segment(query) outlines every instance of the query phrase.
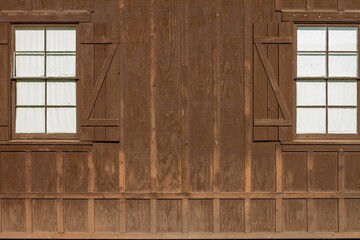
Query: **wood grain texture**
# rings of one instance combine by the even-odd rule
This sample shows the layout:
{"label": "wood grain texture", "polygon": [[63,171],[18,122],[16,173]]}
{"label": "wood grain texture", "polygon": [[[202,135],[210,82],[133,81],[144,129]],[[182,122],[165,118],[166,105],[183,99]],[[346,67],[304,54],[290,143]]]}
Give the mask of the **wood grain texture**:
{"label": "wood grain texture", "polygon": [[32,10],[35,11],[61,11],[62,9],[62,0],[61,1],[57,0],[32,0],[31,2]]}
{"label": "wood grain texture", "polygon": [[150,232],[150,201],[148,200],[126,200],[125,205],[126,203],[126,231],[129,232]]}
{"label": "wood grain texture", "polygon": [[117,200],[95,200],[95,232],[118,232],[119,230],[119,214],[120,210],[119,201]]}
{"label": "wood grain texture", "polygon": [[56,165],[56,152],[45,153],[47,152],[34,152],[31,154],[32,172],[32,191],[37,192],[57,192],[57,179],[56,174],[57,170]]}
{"label": "wood grain texture", "polygon": [[2,3],[2,10],[7,11],[25,11],[26,9],[26,2],[29,0],[3,0]]}
{"label": "wood grain texture", "polygon": [[190,189],[193,191],[207,191],[211,190],[212,184],[211,185],[212,177],[211,170],[212,166],[213,144],[213,93],[212,70],[212,6],[211,2],[204,0],[190,2],[192,6],[187,8],[187,40],[188,62],[188,71],[189,75],[187,76],[189,96],[188,100],[189,108],[189,165]]}
{"label": "wood grain texture", "polygon": [[181,44],[180,29],[181,25],[180,16],[180,6],[181,2],[179,0],[165,1],[157,1],[156,37],[157,45],[156,58],[157,58],[156,89],[156,130],[157,152],[157,180],[159,191],[170,192],[177,192],[181,190],[181,151],[182,117],[181,112],[182,90],[181,86],[182,82],[181,75]]}
{"label": "wood grain texture", "polygon": [[307,188],[307,165],[306,152],[284,152],[283,155],[283,190],[287,192],[305,192]]}
{"label": "wood grain texture", "polygon": [[307,209],[306,200],[302,199],[285,199],[287,200],[283,200],[283,231],[286,232],[306,232],[307,230]]}
{"label": "wood grain texture", "polygon": [[345,199],[345,223],[346,221],[345,227],[346,225],[345,231],[352,232],[359,232],[360,230],[360,199]]}
{"label": "wood grain texture", "polygon": [[126,1],[125,5],[126,17],[125,35],[126,47],[125,51],[126,57],[126,76],[125,83],[126,87],[125,96],[125,126],[126,176],[126,189],[129,191],[145,191],[150,189],[150,141],[149,88],[149,37],[149,0],[136,0],[134,1]]}
{"label": "wood grain texture", "polygon": [[306,10],[307,8],[307,0],[290,0],[292,1],[284,0],[280,0],[280,9],[283,10]]}
{"label": "wood grain texture", "polygon": [[64,228],[65,232],[83,232],[87,231],[88,227],[87,221],[88,217],[88,205],[86,200],[64,200]]}
{"label": "wood grain texture", "polygon": [[94,144],[93,152],[94,154],[94,160],[95,182],[95,192],[117,192],[119,187],[119,153],[118,155],[119,149],[118,144],[114,144],[108,143],[106,144],[102,143]]}
{"label": "wood grain texture", "polygon": [[338,231],[338,210],[337,199],[315,199],[314,202],[314,229],[317,233],[322,231],[327,232],[334,232]]}
{"label": "wood grain texture", "polygon": [[22,152],[2,152],[0,155],[0,159],[2,163],[2,175],[1,173],[2,181],[2,192],[25,192],[26,188],[26,172],[25,174],[26,169],[25,165],[26,153]]}
{"label": "wood grain texture", "polygon": [[276,158],[275,149],[275,143],[254,143],[252,146],[252,191],[261,191],[268,192],[275,191],[275,156]]}
{"label": "wood grain texture", "polygon": [[244,232],[245,228],[244,209],[244,200],[240,199],[229,199],[227,200],[220,200],[220,231],[223,232]]}
{"label": "wood grain texture", "polygon": [[313,179],[314,183],[314,191],[337,191],[337,185],[338,171],[337,173],[338,165],[338,153],[314,153]]}
{"label": "wood grain texture", "polygon": [[56,200],[46,200],[41,199],[37,200],[33,200],[32,204],[33,210],[33,231],[36,232],[57,232],[57,215]]}
{"label": "wood grain texture", "polygon": [[[8,46],[8,44],[0,45],[0,61],[3,62],[3,71],[0,72],[0,122],[4,123],[0,125],[0,136],[0,140],[9,140],[9,128],[8,124],[9,120],[9,114],[8,116],[9,110],[9,86],[10,84],[8,80],[8,74],[10,71],[10,67],[8,59]],[[8,39],[9,24],[3,22],[0,26],[0,37],[3,38]]]}
{"label": "wood grain texture", "polygon": [[245,130],[244,121],[244,80],[243,76],[244,72],[244,68],[242,64],[244,57],[243,53],[244,49],[244,37],[242,33],[244,31],[243,20],[244,8],[243,1],[231,0],[229,1],[220,1],[220,47],[219,85],[220,91],[220,118],[219,122],[220,128],[220,138],[219,142],[220,146],[220,191],[244,191],[245,187],[245,162],[244,158],[245,150],[245,145],[243,135]]}
{"label": "wood grain texture", "polygon": [[87,154],[83,153],[78,153],[72,152],[74,153],[63,153],[64,179],[64,192],[88,192],[88,183]]}
{"label": "wood grain texture", "polygon": [[83,10],[87,9],[87,6],[90,1],[88,0],[62,0],[62,6],[63,10]]}
{"label": "wood grain texture", "polygon": [[307,0],[307,5],[308,11],[337,11],[338,0],[325,0],[327,1],[321,0]]}
{"label": "wood grain texture", "polygon": [[213,231],[213,208],[212,201],[210,200],[189,200],[189,232],[208,232]]}
{"label": "wood grain texture", "polygon": [[346,153],[345,152],[344,169],[344,177],[345,177],[344,181],[345,189],[351,191],[359,191],[360,189],[360,175],[358,174],[360,170],[360,164],[359,160],[360,158],[360,154],[356,152],[348,153],[350,152]]}
{"label": "wood grain texture", "polygon": [[181,222],[182,216],[181,217],[182,211],[181,206],[182,208],[181,200],[158,200],[157,203],[157,232],[181,232],[182,230],[182,226]]}
{"label": "wood grain texture", "polygon": [[275,232],[275,200],[270,200],[265,199],[261,200],[252,200],[251,203],[251,222],[252,232]]}
{"label": "wood grain texture", "polygon": [[25,200],[16,199],[5,199],[7,200],[2,200],[2,231],[5,232],[25,232],[26,228],[25,227]]}

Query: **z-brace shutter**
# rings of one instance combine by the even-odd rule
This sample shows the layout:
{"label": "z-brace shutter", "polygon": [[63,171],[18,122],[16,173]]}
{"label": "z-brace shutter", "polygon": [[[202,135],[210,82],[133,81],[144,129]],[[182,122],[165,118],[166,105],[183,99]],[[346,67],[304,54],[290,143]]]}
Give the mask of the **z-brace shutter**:
{"label": "z-brace shutter", "polygon": [[254,141],[269,141],[290,140],[292,137],[292,127],[293,123],[292,114],[293,103],[295,99],[295,88],[293,70],[294,70],[293,37],[293,23],[255,23],[254,28]]}
{"label": "z-brace shutter", "polygon": [[[82,106],[79,113],[81,129],[80,138],[83,140],[108,141],[119,141],[119,97],[118,93],[119,63],[115,61],[117,51],[119,43],[119,37],[107,37],[116,35],[116,26],[109,23],[89,24],[85,23],[80,25],[81,63],[81,88],[82,92],[81,97]],[[107,83],[106,90],[104,86],[105,81]]]}
{"label": "z-brace shutter", "polygon": [[9,110],[10,105],[9,102],[9,91],[10,87],[9,72],[9,48],[8,49],[9,38],[10,24],[6,23],[0,23],[0,60],[1,64],[0,79],[0,140],[5,141],[9,140],[10,135],[9,132],[10,111]]}

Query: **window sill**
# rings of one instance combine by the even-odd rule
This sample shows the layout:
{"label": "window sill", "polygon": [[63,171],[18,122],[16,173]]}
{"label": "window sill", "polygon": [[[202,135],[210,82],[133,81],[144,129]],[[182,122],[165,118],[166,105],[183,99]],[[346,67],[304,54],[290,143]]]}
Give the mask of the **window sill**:
{"label": "window sill", "polygon": [[67,151],[86,152],[90,152],[92,148],[93,144],[92,142],[84,142],[76,140],[12,140],[10,141],[0,141],[0,152],[3,151],[41,151],[45,152],[50,151]]}
{"label": "window sill", "polygon": [[319,139],[317,140],[299,140],[285,141],[281,141],[281,145],[360,145],[360,140],[328,140],[322,139],[324,140]]}

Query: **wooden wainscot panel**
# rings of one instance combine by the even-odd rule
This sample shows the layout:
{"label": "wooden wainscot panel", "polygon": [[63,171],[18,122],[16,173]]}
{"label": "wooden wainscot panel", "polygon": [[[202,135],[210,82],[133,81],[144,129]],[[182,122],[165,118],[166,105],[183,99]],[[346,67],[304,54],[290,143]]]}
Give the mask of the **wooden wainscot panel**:
{"label": "wooden wainscot panel", "polygon": [[2,3],[2,9],[5,11],[25,11],[30,6],[27,6],[27,2],[30,2],[27,0],[3,0]]}
{"label": "wooden wainscot panel", "polygon": [[158,200],[157,203],[157,231],[160,232],[181,232],[182,228],[181,222],[182,218],[182,209],[181,200]]}
{"label": "wooden wainscot panel", "polygon": [[345,227],[346,225],[345,231],[352,232],[360,232],[360,199],[345,199],[345,223],[346,221]]}
{"label": "wooden wainscot panel", "polygon": [[119,200],[115,199],[117,200],[95,200],[95,232],[118,232],[119,230],[119,210],[120,206],[119,204]]}
{"label": "wooden wainscot panel", "polygon": [[360,10],[360,1],[354,0],[338,0],[338,5],[339,11],[349,11],[349,12],[353,11],[355,12]]}
{"label": "wooden wainscot panel", "polygon": [[189,200],[189,231],[192,232],[209,232],[213,231],[213,204],[212,200]]}
{"label": "wooden wainscot panel", "polygon": [[61,11],[62,5],[62,0],[32,0],[31,2],[32,10],[35,11]]}
{"label": "wooden wainscot panel", "polygon": [[314,217],[314,230],[317,232],[337,232],[338,230],[338,208],[337,199],[314,199],[314,213],[313,211]]}
{"label": "wooden wainscot panel", "polygon": [[345,181],[344,179],[345,186],[345,190],[352,191],[360,191],[360,173],[359,175],[360,169],[360,153],[356,152],[347,152],[343,155],[345,155],[344,165],[344,169]]}
{"label": "wooden wainscot panel", "polygon": [[57,215],[56,200],[52,200],[36,199],[37,200],[33,200],[33,217],[32,215],[33,221],[33,231],[36,232],[56,232],[57,230]]}
{"label": "wooden wainscot panel", "polygon": [[254,143],[252,146],[252,168],[251,166],[252,172],[252,191],[259,191],[270,192],[275,190],[275,143]]}
{"label": "wooden wainscot panel", "polygon": [[88,204],[86,200],[64,200],[64,228],[65,232],[86,232],[88,229],[88,222],[87,224],[88,216]]}
{"label": "wooden wainscot panel", "polygon": [[307,188],[307,152],[283,152],[283,190],[286,192],[305,192]]}
{"label": "wooden wainscot panel", "polygon": [[337,11],[338,9],[338,0],[307,0],[308,11]]}
{"label": "wooden wainscot panel", "polygon": [[64,184],[65,192],[88,192],[88,172],[87,153],[75,153],[77,152],[72,153],[68,153],[63,153],[64,178]]}
{"label": "wooden wainscot panel", "polygon": [[25,200],[21,199],[3,199],[2,202],[2,231],[5,232],[25,232]]}
{"label": "wooden wainscot panel", "polygon": [[243,232],[245,231],[244,206],[244,200],[240,199],[222,199],[224,200],[220,200],[220,231],[223,232]]}
{"label": "wooden wainscot panel", "polygon": [[252,232],[275,232],[275,200],[269,199],[263,199],[259,200],[252,200],[251,203],[251,226]]}
{"label": "wooden wainscot panel", "polygon": [[91,2],[87,0],[62,0],[62,6],[64,11],[69,10],[83,10],[87,9],[88,2]]}
{"label": "wooden wainscot panel", "polygon": [[277,10],[281,10],[286,11],[286,10],[297,11],[305,11],[307,8],[307,0],[275,0],[275,1],[277,5]]}
{"label": "wooden wainscot panel", "polygon": [[57,185],[56,164],[56,152],[32,152],[32,191],[37,192],[56,192]]}
{"label": "wooden wainscot panel", "polygon": [[129,232],[150,232],[150,220],[151,222],[150,213],[150,200],[126,200],[125,204],[126,220],[126,231]]}
{"label": "wooden wainscot panel", "polygon": [[337,174],[338,164],[338,152],[328,153],[325,152],[323,153],[318,152],[318,153],[314,152],[313,175],[313,179],[314,191],[337,191],[338,173]]}
{"label": "wooden wainscot panel", "polygon": [[95,179],[95,192],[115,192],[118,190],[119,186],[119,145],[110,143],[95,143],[93,150],[94,165]]}
{"label": "wooden wainscot panel", "polygon": [[3,171],[1,175],[2,179],[2,192],[25,192],[25,186],[26,168],[25,161],[27,153],[21,152],[0,152],[0,158],[2,166],[1,170]]}
{"label": "wooden wainscot panel", "polygon": [[286,232],[306,232],[307,230],[307,210],[306,199],[284,199],[283,202],[283,231]]}

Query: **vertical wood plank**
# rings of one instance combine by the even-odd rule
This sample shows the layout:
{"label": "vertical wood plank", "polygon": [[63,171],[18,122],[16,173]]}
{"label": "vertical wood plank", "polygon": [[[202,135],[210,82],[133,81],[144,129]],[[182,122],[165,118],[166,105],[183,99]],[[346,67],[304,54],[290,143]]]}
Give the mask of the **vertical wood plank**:
{"label": "vertical wood plank", "polygon": [[189,214],[188,199],[182,199],[182,232],[185,233],[189,232]]}
{"label": "vertical wood plank", "polygon": [[27,198],[25,204],[26,202],[26,207],[25,205],[26,211],[26,231],[27,233],[31,233],[32,231],[32,200],[31,198]]}
{"label": "vertical wood plank", "polygon": [[308,174],[307,188],[308,192],[314,192],[313,172],[314,158],[313,151],[309,151],[307,154],[307,176]]}
{"label": "vertical wood plank", "polygon": [[64,208],[63,199],[57,199],[57,230],[59,233],[63,233],[64,231]]}
{"label": "vertical wood plank", "polygon": [[216,198],[214,199],[213,200],[213,221],[214,227],[213,231],[216,233],[219,233],[220,231],[220,199]]}
{"label": "vertical wood plank", "polygon": [[281,145],[280,144],[276,144],[275,146],[276,162],[276,192],[281,193],[283,189],[282,190],[283,183],[282,178],[283,180],[283,162]]}
{"label": "vertical wood plank", "polygon": [[94,199],[88,199],[88,231],[91,233],[95,232],[95,204]]}
{"label": "vertical wood plank", "polygon": [[151,213],[150,212],[151,216],[151,231],[152,233],[156,233],[157,231],[157,199],[151,199],[150,203]]}
{"label": "vertical wood plank", "polygon": [[[220,8],[219,4],[220,4],[219,0],[213,0],[213,27],[212,25],[213,31],[213,80],[214,84],[213,89],[214,104],[213,109],[214,107],[213,114],[213,136],[214,140],[213,151],[213,167],[212,165],[213,171],[212,181],[213,185],[212,187],[213,192],[217,192],[221,189],[219,187],[220,167],[220,98],[219,87],[220,81],[219,68],[220,46],[219,48],[220,36]],[[214,225],[216,220],[214,218]]]}
{"label": "vertical wood plank", "polygon": [[314,214],[314,199],[307,199],[307,208],[308,224],[308,232],[313,233],[315,229]]}
{"label": "vertical wood plank", "polygon": [[345,5],[344,4],[346,3],[343,3],[347,0],[337,0],[337,11],[340,11],[341,12],[345,10]]}
{"label": "vertical wood plank", "polygon": [[126,231],[126,212],[125,199],[120,199],[119,202],[119,207],[120,205],[119,210],[120,208],[119,219],[120,217],[119,221],[120,227],[119,225],[119,230],[121,233],[125,233]]}
{"label": "vertical wood plank", "polygon": [[346,212],[345,199],[343,198],[339,198],[338,201],[338,224],[339,224],[338,228],[339,232],[343,232],[346,231],[346,225],[347,219]]}
{"label": "vertical wood plank", "polygon": [[156,84],[157,72],[156,67],[157,63],[156,54],[157,49],[156,46],[156,25],[157,3],[155,0],[151,0],[150,5],[150,82],[150,87],[149,85],[150,93],[150,192],[157,192],[157,151],[156,130]]}
{"label": "vertical wood plank", "polygon": [[251,217],[251,199],[245,199],[245,208],[244,212],[245,224],[245,233],[250,233],[251,231],[251,220],[252,222]]}
{"label": "vertical wood plank", "polygon": [[[32,163],[32,157],[31,152],[26,152],[25,166],[26,172],[25,171],[26,177],[26,184],[25,186],[26,192],[30,193],[32,190],[32,175],[31,170],[32,172],[32,166],[31,161]],[[25,203],[26,215],[26,231],[27,233],[31,233],[32,231],[32,200],[31,198],[27,198]]]}
{"label": "vertical wood plank", "polygon": [[[56,155],[56,162],[57,182],[57,192],[59,193],[64,192],[64,186],[63,167],[63,157],[62,152],[57,152]],[[64,232],[64,216],[63,199],[57,199],[56,203],[57,221],[57,232],[61,233]]]}
{"label": "vertical wood plank", "polygon": [[[2,199],[0,195],[0,232],[2,232]],[[1,5],[1,1],[0,3]]]}
{"label": "vertical wood plank", "polygon": [[[345,162],[345,156],[344,152],[341,148],[338,154],[338,192],[343,193],[345,189],[345,170],[344,166]],[[345,199],[343,198],[339,198],[338,201],[338,215],[339,221],[338,219],[339,227],[338,225],[339,232],[344,232],[346,229],[346,214]]]}
{"label": "vertical wood plank", "polygon": [[277,198],[276,201],[276,232],[278,233],[282,232],[283,214],[283,203],[282,198]]}
{"label": "vertical wood plank", "polygon": [[89,152],[87,156],[88,168],[88,182],[89,180],[88,187],[88,191],[90,192],[94,192],[95,179],[94,178],[94,161],[92,152]]}

